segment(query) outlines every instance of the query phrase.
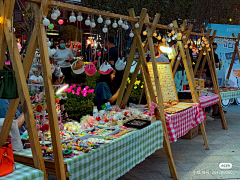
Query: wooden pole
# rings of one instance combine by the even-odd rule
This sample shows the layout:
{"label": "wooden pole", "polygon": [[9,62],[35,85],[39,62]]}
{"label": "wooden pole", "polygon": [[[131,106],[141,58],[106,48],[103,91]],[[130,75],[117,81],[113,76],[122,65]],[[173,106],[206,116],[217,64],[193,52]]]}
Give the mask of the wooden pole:
{"label": "wooden pole", "polygon": [[[47,176],[45,167],[39,142],[38,137],[35,121],[31,105],[28,89],[26,81],[26,76],[25,76],[18,49],[15,36],[13,36],[13,31],[12,33],[13,28],[11,27],[12,21],[11,16],[10,19],[5,19],[4,22],[4,31],[12,62],[13,68],[15,72],[16,81],[18,86],[18,92],[22,103],[25,120],[28,131],[30,143],[34,161],[34,166],[39,169],[43,171],[45,175],[44,178],[47,179]],[[9,10],[10,11],[5,11],[5,13],[11,11]],[[14,105],[15,108],[18,105]],[[4,17],[8,17],[7,15]],[[14,5],[14,2],[10,2],[13,3]],[[10,115],[5,115],[8,116]]]}
{"label": "wooden pole", "polygon": [[[42,23],[42,13],[37,6],[38,5],[33,5],[34,14],[35,18],[39,20],[37,25],[38,29],[38,43],[39,47],[42,66],[42,71],[46,96],[47,101],[48,115],[50,126],[51,138],[52,136],[53,151],[55,164],[56,174],[58,180],[62,180],[66,179],[66,176],[64,168],[63,157],[61,149],[61,143],[59,131],[60,131],[56,109],[54,91],[52,84],[52,76],[50,68],[50,63],[47,44],[46,34],[45,27]],[[42,1],[46,3],[49,0],[44,0]]]}

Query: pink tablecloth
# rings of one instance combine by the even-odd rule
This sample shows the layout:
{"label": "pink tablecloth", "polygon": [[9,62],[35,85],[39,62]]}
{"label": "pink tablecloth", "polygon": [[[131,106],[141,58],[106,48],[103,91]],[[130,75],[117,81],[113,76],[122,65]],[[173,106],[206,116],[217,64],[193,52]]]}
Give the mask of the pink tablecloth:
{"label": "pink tablecloth", "polygon": [[199,97],[199,100],[202,108],[208,107],[213,105],[219,102],[219,95],[217,94],[215,94],[211,96],[205,96]]}
{"label": "pink tablecloth", "polygon": [[203,121],[206,119],[205,113],[204,112],[202,108],[199,104],[194,104],[193,107],[179,113],[173,114],[174,115],[165,114],[167,127],[168,129],[168,133],[170,142],[176,142],[178,138],[183,136],[183,135],[187,134],[189,130],[198,125]]}

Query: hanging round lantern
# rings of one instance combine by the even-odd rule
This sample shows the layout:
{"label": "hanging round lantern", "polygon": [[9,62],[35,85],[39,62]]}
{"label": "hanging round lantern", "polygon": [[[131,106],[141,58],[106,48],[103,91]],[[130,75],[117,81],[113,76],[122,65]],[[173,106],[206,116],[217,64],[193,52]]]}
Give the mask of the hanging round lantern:
{"label": "hanging round lantern", "polygon": [[187,44],[190,44],[190,40],[189,41],[188,39]]}
{"label": "hanging round lantern", "polygon": [[170,23],[169,26],[172,27],[174,26],[173,23]]}
{"label": "hanging round lantern", "polygon": [[187,49],[188,47],[188,45],[184,45],[184,48]]}
{"label": "hanging round lantern", "polygon": [[205,50],[203,54],[205,57],[206,53]]}
{"label": "hanging round lantern", "polygon": [[164,38],[162,38],[162,42],[165,43],[166,41],[166,39]]}
{"label": "hanging round lantern", "polygon": [[154,37],[158,36],[157,35],[156,30],[153,34]]}
{"label": "hanging round lantern", "polygon": [[178,59],[180,62],[181,58],[182,57],[177,57],[177,61]]}
{"label": "hanging round lantern", "polygon": [[96,24],[93,18],[92,21],[90,25],[93,29],[94,28],[96,27]]}
{"label": "hanging round lantern", "polygon": [[175,33],[174,29],[173,31],[172,29],[171,34],[174,35]]}
{"label": "hanging round lantern", "polygon": [[108,31],[107,25],[105,24],[103,29],[101,30],[105,33],[109,32]]}
{"label": "hanging round lantern", "polygon": [[199,37],[198,42],[201,42],[201,39]]}
{"label": "hanging round lantern", "polygon": [[173,41],[177,39],[176,38],[174,35],[172,38]]}
{"label": "hanging round lantern", "polygon": [[211,51],[211,48],[206,49],[209,51]]}
{"label": "hanging round lantern", "polygon": [[147,35],[147,31],[145,31],[147,30],[143,31],[143,35],[146,36]]}
{"label": "hanging round lantern", "polygon": [[51,15],[51,19],[54,20],[55,20],[59,17],[58,16],[55,12],[54,9]]}
{"label": "hanging round lantern", "polygon": [[76,20],[76,18],[74,13],[73,10],[70,17],[69,18],[70,23],[71,22],[75,22]]}
{"label": "hanging round lantern", "polygon": [[139,24],[138,21],[135,25],[135,28],[139,28]]}
{"label": "hanging round lantern", "polygon": [[44,26],[49,26],[50,23],[49,18],[48,20],[45,16],[43,22]]}
{"label": "hanging round lantern", "polygon": [[112,25],[113,28],[117,28],[118,26],[117,22],[116,21],[115,19],[114,22]]}
{"label": "hanging round lantern", "polygon": [[54,11],[55,15],[56,13],[58,17],[62,14],[61,13],[59,9],[55,9]]}
{"label": "hanging round lantern", "polygon": [[54,26],[53,24],[49,24],[48,28],[51,30],[53,30]]}
{"label": "hanging round lantern", "polygon": [[127,30],[129,29],[129,26],[127,22],[125,22],[125,24],[124,29]]}
{"label": "hanging round lantern", "polygon": [[191,49],[194,47],[192,46],[188,47]]}
{"label": "hanging round lantern", "polygon": [[118,20],[118,24],[120,27],[123,23],[122,18],[121,20],[121,16],[119,22]]}
{"label": "hanging round lantern", "polygon": [[171,37],[173,35],[170,33],[168,33],[168,37]]}
{"label": "hanging round lantern", "polygon": [[209,48],[209,44],[208,45],[207,43],[206,48]]}
{"label": "hanging round lantern", "polygon": [[108,25],[112,24],[111,23],[111,20],[109,18],[105,20],[105,24]]}
{"label": "hanging round lantern", "polygon": [[58,24],[61,25],[65,22],[61,19],[59,19]]}
{"label": "hanging round lantern", "polygon": [[102,22],[103,24],[103,19],[100,14],[99,17],[97,20],[97,22],[101,24]]}
{"label": "hanging round lantern", "polygon": [[129,35],[131,38],[134,37],[134,34],[132,30],[131,31]]}
{"label": "hanging round lantern", "polygon": [[78,21],[82,21],[83,19],[82,15],[79,11],[77,18]]}
{"label": "hanging round lantern", "polygon": [[171,38],[168,38],[167,41],[168,42],[170,43],[171,42]]}
{"label": "hanging round lantern", "polygon": [[85,25],[90,26],[91,24],[90,17],[89,15],[86,21],[85,19]]}
{"label": "hanging round lantern", "polygon": [[159,34],[157,38],[159,40],[161,40],[161,35]]}
{"label": "hanging round lantern", "polygon": [[199,47],[199,51],[203,50],[202,49],[202,47]]}

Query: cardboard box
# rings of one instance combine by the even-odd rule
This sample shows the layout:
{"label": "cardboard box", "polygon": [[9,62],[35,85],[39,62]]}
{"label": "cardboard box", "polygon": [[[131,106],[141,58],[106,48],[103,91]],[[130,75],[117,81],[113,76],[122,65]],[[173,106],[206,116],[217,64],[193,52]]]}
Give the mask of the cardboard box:
{"label": "cardboard box", "polygon": [[180,138],[187,139],[191,139],[198,135],[199,126],[197,126],[189,130],[189,132],[185,135]]}

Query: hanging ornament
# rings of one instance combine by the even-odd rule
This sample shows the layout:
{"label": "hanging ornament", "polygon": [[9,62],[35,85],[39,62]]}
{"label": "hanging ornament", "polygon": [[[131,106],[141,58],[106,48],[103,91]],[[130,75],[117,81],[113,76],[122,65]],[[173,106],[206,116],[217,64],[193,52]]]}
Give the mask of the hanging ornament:
{"label": "hanging ornament", "polygon": [[184,48],[187,49],[188,47],[188,45],[184,45]]}
{"label": "hanging ornament", "polygon": [[163,43],[167,41],[166,40],[165,38],[162,38],[162,41]]}
{"label": "hanging ornament", "polygon": [[74,13],[73,10],[70,17],[69,18],[70,23],[71,22],[75,22],[76,20],[76,18]]}
{"label": "hanging ornament", "polygon": [[129,28],[129,26],[126,20],[124,28],[126,30],[130,29]]}
{"label": "hanging ornament", "polygon": [[177,39],[176,38],[174,35],[172,38],[173,41]]}
{"label": "hanging ornament", "polygon": [[100,14],[99,17],[97,20],[97,22],[101,24],[102,22],[103,24],[103,19]]}
{"label": "hanging ornament", "polygon": [[205,37],[202,37],[202,40],[205,41],[206,40]]}
{"label": "hanging ornament", "polygon": [[134,37],[134,34],[132,30],[131,31],[129,35],[131,38]]}
{"label": "hanging ornament", "polygon": [[47,19],[44,15],[44,19],[43,22],[44,26],[49,26],[50,22],[49,19]]}
{"label": "hanging ornament", "polygon": [[156,30],[153,34],[154,37],[158,37],[157,36]]}
{"label": "hanging ornament", "polygon": [[121,20],[121,16],[119,22],[118,20],[118,24],[120,27],[123,23],[122,18]]}
{"label": "hanging ornament", "polygon": [[79,12],[77,18],[78,21],[82,21],[83,19],[82,14],[83,13]]}
{"label": "hanging ornament", "polygon": [[199,37],[198,42],[201,42],[201,39]]}
{"label": "hanging ornament", "polygon": [[190,40],[189,41],[188,39],[187,44],[190,44]]}
{"label": "hanging ornament", "polygon": [[107,25],[105,24],[103,29],[101,30],[105,33],[109,32],[108,31]]}
{"label": "hanging ornament", "polygon": [[145,31],[147,30],[143,31],[143,35],[146,36],[147,35],[147,31]]}
{"label": "hanging ornament", "polygon": [[202,43],[202,47],[205,47],[205,45],[206,44]]}
{"label": "hanging ornament", "polygon": [[161,40],[161,35],[159,34],[157,38],[159,40]]}
{"label": "hanging ornament", "polygon": [[91,25],[90,16],[89,17],[88,15],[87,20],[85,20],[85,25],[90,26]]}
{"label": "hanging ornament", "polygon": [[59,9],[55,9],[54,11],[55,15],[56,13],[58,17],[62,14],[61,13]]}
{"label": "hanging ornament", "polygon": [[206,48],[209,48],[209,44],[206,44]]}
{"label": "hanging ornament", "polygon": [[61,19],[59,19],[58,24],[61,25],[65,22]]}
{"label": "hanging ornament", "polygon": [[174,29],[173,31],[172,29],[171,34],[174,35],[175,33]]}
{"label": "hanging ornament", "polygon": [[97,27],[96,26],[96,24],[94,19],[92,19],[90,26],[93,28]]}
{"label": "hanging ornament", "polygon": [[55,27],[54,26],[53,24],[49,24],[48,28],[51,30]]}
{"label": "hanging ornament", "polygon": [[205,41],[204,44],[207,45],[208,43],[208,41]]}
{"label": "hanging ornament", "polygon": [[172,27],[174,26],[173,23],[170,23],[169,26]]}
{"label": "hanging ornament", "polygon": [[139,28],[139,24],[138,21],[135,25],[135,28]]}
{"label": "hanging ornament", "polygon": [[125,27],[126,23],[124,21],[122,24],[122,28],[125,29]]}
{"label": "hanging ornament", "polygon": [[202,49],[202,47],[199,47],[199,51],[203,50]]}
{"label": "hanging ornament", "polygon": [[167,38],[169,39],[166,41],[170,43],[171,42],[171,38]]}
{"label": "hanging ornament", "polygon": [[206,49],[209,51],[211,51],[211,48]]}
{"label": "hanging ornament", "polygon": [[58,16],[53,9],[51,16],[51,19],[54,20],[55,20],[59,17]]}
{"label": "hanging ornament", "polygon": [[188,48],[192,49],[194,47],[192,45]]}
{"label": "hanging ornament", "polygon": [[170,33],[168,33],[168,37],[171,37],[173,35]]}
{"label": "hanging ornament", "polygon": [[203,54],[205,57],[206,53],[205,50]]}
{"label": "hanging ornament", "polygon": [[108,25],[112,24],[111,23],[111,20],[109,18],[105,20],[105,24]]}
{"label": "hanging ornament", "polygon": [[181,60],[181,57],[177,57],[177,60]]}
{"label": "hanging ornament", "polygon": [[116,23],[116,19],[115,19],[113,24],[112,25],[113,28],[117,28],[118,26],[117,21]]}

